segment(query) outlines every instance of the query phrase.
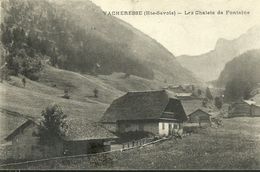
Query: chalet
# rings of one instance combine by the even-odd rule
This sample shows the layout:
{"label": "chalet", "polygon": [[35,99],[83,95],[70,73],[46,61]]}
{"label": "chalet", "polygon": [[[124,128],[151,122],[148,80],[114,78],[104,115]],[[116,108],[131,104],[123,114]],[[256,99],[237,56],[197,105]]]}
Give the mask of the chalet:
{"label": "chalet", "polygon": [[210,123],[211,119],[210,120],[211,114],[211,110],[202,106],[202,100],[198,99],[193,99],[191,100],[183,100],[181,101],[186,114],[187,114],[188,118],[189,118],[188,122],[195,123]]}
{"label": "chalet", "polygon": [[[173,94],[179,99],[185,99],[183,100],[190,99],[203,99],[204,96],[202,95],[202,91],[199,89],[195,87],[195,85],[184,84],[184,85],[175,86],[171,86],[171,85],[164,89],[166,89],[175,93]],[[200,94],[199,95],[198,90],[200,90]]]}
{"label": "chalet", "polygon": [[1,122],[0,127],[0,143],[4,143],[5,142],[4,138],[11,133],[9,132],[12,131],[16,129],[18,125],[19,126],[21,125],[28,120],[24,117],[18,116],[15,115],[17,114],[11,114],[6,111],[2,109],[0,109],[0,124]]}
{"label": "chalet", "polygon": [[36,159],[52,157],[68,155],[72,155],[93,153],[106,151],[110,150],[109,140],[110,142],[117,137],[102,127],[98,124],[94,123],[86,122],[86,120],[80,119],[68,119],[68,130],[63,137],[56,138],[52,141],[53,145],[43,145],[39,143],[39,137],[37,134],[39,131],[39,120],[28,120],[21,125],[8,135],[4,140],[11,142],[11,149],[12,153],[9,153],[13,156],[11,158],[16,160],[19,159]]}
{"label": "chalet", "polygon": [[230,114],[227,116],[231,117],[248,116],[252,116],[252,108],[255,104],[256,102],[248,100],[243,100],[241,99],[231,104],[229,108],[228,114]]}
{"label": "chalet", "polygon": [[[252,111],[252,116],[260,116],[260,94],[256,94],[253,98],[252,96],[252,100],[256,102],[256,103],[252,105],[252,109],[251,113]],[[260,85],[259,87],[260,83],[259,85],[258,83],[259,89],[260,91]]]}
{"label": "chalet", "polygon": [[256,104],[255,104],[251,106],[252,110],[251,109],[252,116],[260,116],[260,105]]}
{"label": "chalet", "polygon": [[208,113],[200,109],[198,109],[196,110],[190,114],[189,115],[189,122],[194,123],[210,123],[211,121],[210,116],[212,116]]}
{"label": "chalet", "polygon": [[192,93],[175,93],[175,96],[179,99],[193,99],[194,98]]}
{"label": "chalet", "polygon": [[180,85],[178,86],[169,86],[168,88],[169,90],[174,92],[175,93],[186,93],[187,92],[185,88],[183,87],[185,86]]}
{"label": "chalet", "polygon": [[113,130],[119,133],[125,133],[133,131],[148,132],[154,135],[166,136],[176,133],[174,132],[182,133],[182,126],[183,122],[187,120],[187,118],[181,103],[171,92],[164,90],[157,91],[151,91],[133,92],[129,92],[123,96],[113,101],[109,108],[107,109],[102,118],[101,121],[108,129]]}

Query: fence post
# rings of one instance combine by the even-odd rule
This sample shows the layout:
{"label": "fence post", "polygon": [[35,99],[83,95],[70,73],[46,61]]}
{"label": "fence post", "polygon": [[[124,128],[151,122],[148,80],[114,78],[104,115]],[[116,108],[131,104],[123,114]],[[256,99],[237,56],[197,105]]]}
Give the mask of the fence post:
{"label": "fence post", "polygon": [[130,143],[128,141],[127,145],[128,143],[128,149],[130,147]]}

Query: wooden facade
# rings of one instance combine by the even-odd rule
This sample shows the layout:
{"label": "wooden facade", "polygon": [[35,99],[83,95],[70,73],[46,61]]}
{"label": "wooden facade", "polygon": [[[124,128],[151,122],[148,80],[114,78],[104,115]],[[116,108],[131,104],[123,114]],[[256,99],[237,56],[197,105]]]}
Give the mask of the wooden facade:
{"label": "wooden facade", "polygon": [[243,101],[238,101],[240,102],[236,102],[231,105],[229,111],[229,117],[233,117],[237,116],[235,117],[244,116],[251,116],[251,105],[250,105]]}
{"label": "wooden facade", "polygon": [[[77,155],[82,154],[97,153],[107,151],[111,149],[110,141],[117,137],[109,133],[108,135],[104,134],[105,129],[101,128],[94,127],[93,131],[95,128],[97,132],[103,133],[103,134],[96,134],[96,137],[86,137],[87,134],[79,136],[76,132],[70,134],[75,137],[68,137],[64,136],[63,138],[53,138],[52,143],[47,145],[40,144],[38,135],[39,129],[39,125],[35,123],[35,122],[31,120],[27,120],[25,123],[20,126],[9,135],[7,136],[5,140],[12,143],[9,146],[9,150],[7,159],[20,160],[29,160],[46,158],[53,157],[58,157],[70,155]],[[88,130],[83,130],[80,132],[84,133],[91,132],[91,130],[87,131]],[[95,132],[90,134],[95,135]]]}
{"label": "wooden facade", "polygon": [[211,121],[210,116],[211,115],[206,112],[200,109],[199,109],[195,111],[189,115],[189,122],[194,123],[210,123]]}
{"label": "wooden facade", "polygon": [[251,109],[252,116],[260,116],[260,106],[254,105],[253,106],[252,104]]}
{"label": "wooden facade", "polygon": [[162,136],[168,136],[172,135],[177,134],[177,133],[182,134],[183,130],[183,123],[179,121],[168,119],[161,119],[157,120],[121,120],[117,121],[117,125],[116,123],[117,128],[116,132],[120,133],[135,132],[145,132],[149,133],[153,135]]}
{"label": "wooden facade", "polygon": [[38,131],[38,125],[33,122],[29,120],[26,122],[14,132],[6,138],[6,140],[11,142],[11,144],[9,147],[8,158],[16,160],[25,160],[38,159],[52,157],[58,156],[62,155],[63,151],[63,146],[62,142],[58,140],[58,139],[54,141],[56,143],[51,146],[43,145],[39,145],[39,137],[37,137],[35,133],[39,132]]}
{"label": "wooden facade", "polygon": [[239,101],[234,103],[230,106],[229,111],[229,117],[236,117],[249,116],[253,117],[256,116],[260,116],[260,106],[256,105],[253,101],[253,104],[252,101]]}

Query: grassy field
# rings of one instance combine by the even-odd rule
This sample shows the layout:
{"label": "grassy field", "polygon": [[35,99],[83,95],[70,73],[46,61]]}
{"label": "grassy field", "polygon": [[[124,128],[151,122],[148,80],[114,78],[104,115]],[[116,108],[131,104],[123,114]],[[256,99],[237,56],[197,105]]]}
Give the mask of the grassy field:
{"label": "grassy field", "polygon": [[[39,117],[41,115],[41,111],[49,105],[49,104],[56,103],[60,105],[65,113],[70,117],[80,117],[90,121],[98,121],[101,117],[106,109],[113,100],[131,90],[145,90],[158,89],[162,87],[162,83],[141,78],[136,76],[132,76],[125,78],[123,73],[115,73],[111,75],[102,75],[96,76],[86,75],[82,75],[78,73],[55,68],[48,65],[46,65],[40,74],[40,78],[38,82],[32,81],[28,79],[26,81],[26,87],[24,88],[21,81],[21,77],[11,77],[11,81],[5,81],[0,84],[0,108],[17,112],[23,114],[35,117]],[[6,135],[10,133],[3,128],[8,121],[12,121],[12,117],[5,116],[0,118],[0,130],[5,132],[0,135]],[[65,88],[69,89],[70,100],[62,98]],[[96,87],[98,90],[98,98],[94,97],[93,91]],[[4,138],[0,137],[0,142]]]}
{"label": "grassy field", "polygon": [[219,128],[212,128],[202,129],[199,133],[188,136],[182,139],[176,140],[173,139],[138,149],[129,150],[129,151],[113,153],[106,156],[96,156],[80,158],[76,158],[67,160],[58,160],[26,165],[9,167],[9,168],[32,169],[112,169],[255,169],[260,168],[260,136],[259,132],[260,126],[260,118],[236,118],[223,120],[224,126]]}
{"label": "grassy field", "polygon": [[[75,159],[51,161],[23,166],[16,167],[18,168],[41,169],[55,168],[60,169],[134,169],[202,169],[247,169],[260,168],[260,136],[259,132],[260,126],[260,118],[243,118],[223,119],[224,126],[217,129],[213,128],[203,129],[199,133],[186,137],[181,140],[171,140],[139,149],[114,153],[104,157],[78,158]],[[87,120],[92,121],[98,121],[112,100],[130,90],[148,90],[161,88],[163,85],[154,81],[146,80],[133,76],[129,78],[123,78],[124,74],[119,73],[108,76],[96,76],[81,75],[77,73],[61,70],[48,66],[42,71],[40,81],[36,82],[28,80],[25,88],[23,88],[20,77],[12,77],[10,82],[0,83],[0,107],[5,109],[22,113],[32,116],[40,116],[42,110],[48,105],[52,103],[58,103],[69,117],[82,117]],[[0,121],[0,130],[5,132],[0,135],[5,136],[13,126],[2,125],[10,121],[13,125],[17,125],[16,120],[11,117],[1,115]],[[65,87],[70,88],[71,99],[65,99],[61,98]],[[99,88],[99,98],[93,98],[93,88]]]}

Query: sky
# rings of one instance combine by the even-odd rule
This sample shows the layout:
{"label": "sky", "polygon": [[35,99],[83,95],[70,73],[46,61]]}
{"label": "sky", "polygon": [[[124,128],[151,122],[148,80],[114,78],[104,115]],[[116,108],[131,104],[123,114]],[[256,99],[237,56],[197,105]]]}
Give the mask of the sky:
{"label": "sky", "polygon": [[[125,21],[158,41],[176,56],[185,54],[188,55],[198,55],[214,49],[216,42],[219,38],[234,39],[238,37],[252,27],[256,25],[260,25],[260,0],[178,0],[90,0],[100,7],[104,11],[120,11],[139,10],[146,11],[144,10],[157,11],[175,11],[183,13],[181,15],[171,16],[173,15],[165,16],[151,16],[117,15],[117,17]],[[222,10],[225,12],[226,10],[237,11],[241,10],[251,12],[247,15],[184,15],[184,11],[215,11]]]}

